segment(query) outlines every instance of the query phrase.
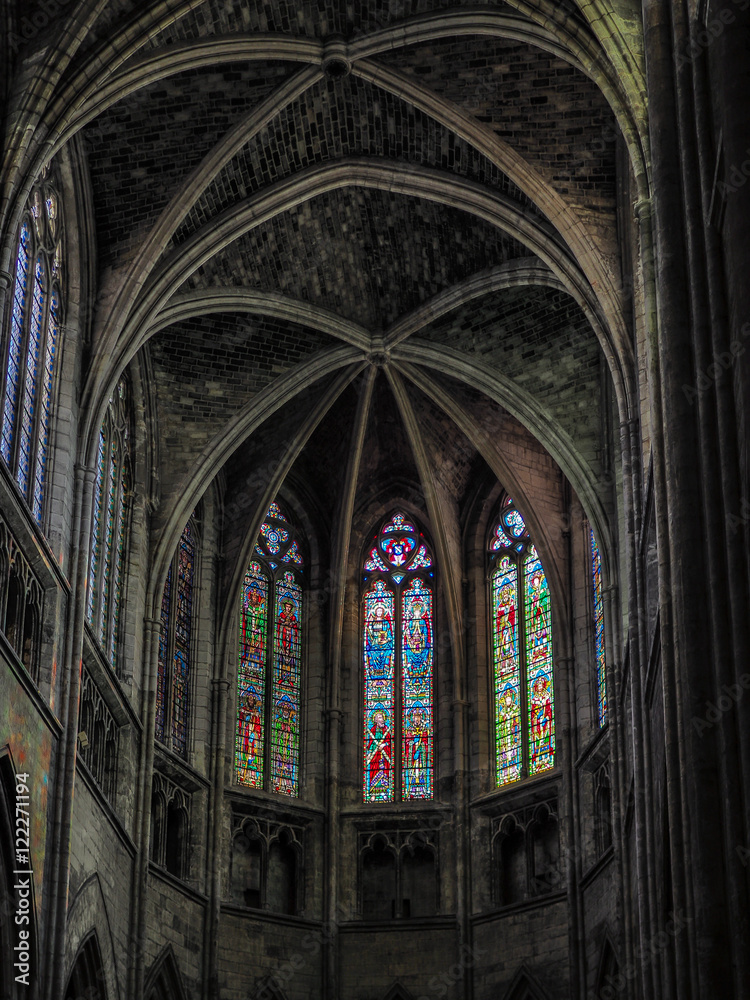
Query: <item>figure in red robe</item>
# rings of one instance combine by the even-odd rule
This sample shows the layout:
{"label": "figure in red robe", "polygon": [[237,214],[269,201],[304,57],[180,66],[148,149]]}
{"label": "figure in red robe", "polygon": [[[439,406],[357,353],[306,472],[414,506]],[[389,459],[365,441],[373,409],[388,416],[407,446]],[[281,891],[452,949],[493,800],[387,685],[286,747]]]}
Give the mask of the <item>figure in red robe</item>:
{"label": "figure in red robe", "polygon": [[499,590],[496,617],[496,633],[499,641],[498,650],[502,659],[513,655],[516,649],[515,638],[516,609],[513,597],[513,587],[507,584]]}
{"label": "figure in red robe", "polygon": [[262,740],[261,702],[256,691],[252,687],[248,687],[242,693],[240,703],[240,723],[241,740],[240,747],[244,760],[242,775],[243,783],[254,785],[262,783],[263,765],[261,754]]}
{"label": "figure in red robe", "polygon": [[540,673],[535,679],[532,690],[531,706],[532,758],[533,763],[541,762],[546,757],[551,758],[553,754],[552,737],[552,706],[549,688],[549,677],[544,673]]}
{"label": "figure in red robe", "polygon": [[386,713],[380,709],[376,709],[372,716],[372,724],[368,731],[368,739],[365,754],[368,795],[368,799],[383,800],[390,799],[392,791],[391,787],[392,755],[392,736],[390,727],[386,720]]}
{"label": "figure in red robe", "polygon": [[283,603],[283,609],[276,620],[276,645],[279,668],[279,681],[283,684],[290,684],[294,682],[296,673],[296,654],[299,644],[299,624],[294,609],[294,603],[286,599]]}

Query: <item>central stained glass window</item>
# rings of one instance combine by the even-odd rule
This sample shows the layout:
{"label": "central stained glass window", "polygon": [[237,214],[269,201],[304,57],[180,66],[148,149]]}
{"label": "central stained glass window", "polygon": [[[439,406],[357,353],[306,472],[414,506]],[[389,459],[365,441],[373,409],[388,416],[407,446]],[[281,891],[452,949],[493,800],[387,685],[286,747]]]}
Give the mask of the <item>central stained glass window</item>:
{"label": "central stained glass window", "polygon": [[492,662],[496,766],[496,778],[498,787],[554,767],[555,743],[551,610],[547,580],[538,554],[530,539],[523,518],[510,497],[505,497],[489,543]]}
{"label": "central stained glass window", "polygon": [[244,577],[240,608],[238,662],[238,709],[236,733],[235,768],[238,783],[246,787],[259,788],[291,796],[299,796],[301,680],[301,629],[303,606],[301,579],[303,564],[299,541],[290,522],[275,501],[270,506],[259,532],[252,559]]}
{"label": "central stained glass window", "polygon": [[434,784],[434,722],[433,711],[434,643],[433,560],[426,541],[414,522],[399,511],[384,522],[370,544],[364,564],[363,629],[364,704],[363,760],[363,796],[366,803],[432,799]]}

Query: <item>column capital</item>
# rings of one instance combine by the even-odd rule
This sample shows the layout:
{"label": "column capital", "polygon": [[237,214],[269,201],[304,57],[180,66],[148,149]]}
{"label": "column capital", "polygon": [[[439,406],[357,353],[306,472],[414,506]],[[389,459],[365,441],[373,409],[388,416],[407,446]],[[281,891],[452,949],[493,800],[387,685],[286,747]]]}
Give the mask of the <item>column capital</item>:
{"label": "column capital", "polygon": [[633,204],[633,210],[635,218],[641,223],[648,221],[652,217],[653,211],[653,203],[651,198],[647,197],[639,197]]}

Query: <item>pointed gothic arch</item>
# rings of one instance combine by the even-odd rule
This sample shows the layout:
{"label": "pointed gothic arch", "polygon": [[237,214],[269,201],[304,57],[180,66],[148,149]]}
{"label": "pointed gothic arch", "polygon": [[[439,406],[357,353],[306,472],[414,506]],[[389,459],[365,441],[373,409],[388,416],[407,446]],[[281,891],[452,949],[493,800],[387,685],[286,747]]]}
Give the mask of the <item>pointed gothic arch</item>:
{"label": "pointed gothic arch", "polygon": [[248,1000],[287,1000],[287,995],[281,987],[276,983],[273,975],[265,975],[258,978],[255,983],[248,996]]}
{"label": "pointed gothic arch", "polygon": [[[596,988],[595,992],[597,997],[607,996],[611,990],[613,996],[620,987],[618,980],[619,970],[619,963],[609,930],[607,928],[601,945],[599,962],[596,980]],[[609,992],[604,993],[605,989]]]}
{"label": "pointed gothic arch", "polygon": [[161,626],[158,651],[155,734],[156,739],[170,747],[179,756],[188,759],[191,742],[191,670],[193,657],[196,584],[201,534],[200,530],[201,514],[197,507],[184,527],[166,577],[161,604]]}
{"label": "pointed gothic arch", "polygon": [[0,377],[2,396],[0,419],[0,451],[37,523],[42,525],[49,477],[50,435],[57,359],[61,352],[60,335],[64,318],[65,238],[59,167],[55,164],[46,166],[33,186],[17,232],[11,302],[3,332],[3,361]]}
{"label": "pointed gothic arch", "polygon": [[414,1000],[413,994],[397,980],[387,991],[383,996],[383,1000]]}
{"label": "pointed gothic arch", "polygon": [[489,543],[490,629],[492,652],[492,688],[494,711],[496,784],[501,786],[550,770],[555,766],[555,731],[553,649],[550,594],[541,559],[529,535],[525,521],[511,497],[506,495],[495,518]]}
{"label": "pointed gothic arch", "polygon": [[303,665],[304,661],[304,604],[303,577],[305,562],[303,539],[284,508],[275,499],[269,507],[260,528],[244,578],[240,597],[238,645],[237,706],[235,737],[235,780],[241,787],[258,788],[293,797],[300,795],[300,775]]}
{"label": "pointed gothic arch", "polygon": [[526,964],[524,963],[517,971],[507,991],[502,1000],[548,1000],[548,995]]}
{"label": "pointed gothic arch", "polygon": [[187,1000],[187,995],[184,988],[172,946],[167,944],[153,964],[146,978],[144,992],[145,1000]]}
{"label": "pointed gothic arch", "polygon": [[96,930],[92,930],[80,946],[67,981],[64,1000],[78,1000],[81,996],[91,1000],[109,1000],[106,988],[106,976],[102,960],[102,955]]}
{"label": "pointed gothic arch", "polygon": [[363,733],[363,795],[365,803],[432,799],[434,792],[435,585],[432,546],[415,520],[396,509],[384,519],[369,541],[362,564],[362,637],[364,712]]}

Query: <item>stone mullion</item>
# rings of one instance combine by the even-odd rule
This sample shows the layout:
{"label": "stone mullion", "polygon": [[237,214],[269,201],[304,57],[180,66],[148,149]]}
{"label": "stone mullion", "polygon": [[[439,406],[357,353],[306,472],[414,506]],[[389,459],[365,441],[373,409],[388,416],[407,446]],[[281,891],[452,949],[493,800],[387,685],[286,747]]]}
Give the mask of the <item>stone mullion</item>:
{"label": "stone mullion", "polygon": [[361,388],[348,457],[344,491],[337,516],[338,530],[333,561],[330,639],[331,668],[327,693],[326,772],[326,811],[328,818],[325,829],[324,886],[324,918],[329,929],[329,935],[326,942],[323,973],[324,996],[338,996],[338,954],[337,909],[339,889],[340,827],[340,755],[342,715],[340,689],[347,569],[350,554],[352,522],[357,484],[377,367],[370,365]]}
{"label": "stone mullion", "polygon": [[[70,870],[71,836],[76,770],[78,711],[81,682],[85,602],[71,599],[67,606],[64,655],[62,665],[61,734],[54,776],[54,819],[48,847],[52,860],[49,876],[49,896],[44,968],[47,972],[43,995],[46,1000],[55,1000],[62,995],[62,977],[65,964],[65,936]],[[93,489],[95,469],[76,464],[73,519],[74,543],[70,564],[75,570],[73,593],[85,594],[88,573]]]}

